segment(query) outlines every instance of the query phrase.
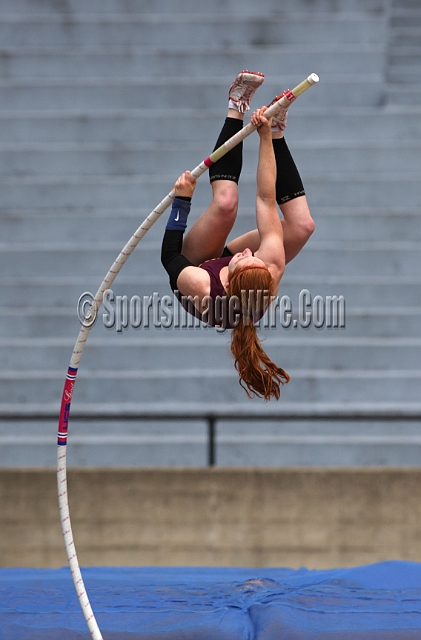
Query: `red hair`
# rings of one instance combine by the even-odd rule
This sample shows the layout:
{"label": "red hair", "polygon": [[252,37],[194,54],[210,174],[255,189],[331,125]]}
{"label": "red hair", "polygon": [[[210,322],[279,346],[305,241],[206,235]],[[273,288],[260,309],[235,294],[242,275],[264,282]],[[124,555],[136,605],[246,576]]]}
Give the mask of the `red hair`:
{"label": "red hair", "polygon": [[267,401],[272,397],[279,399],[281,385],[289,382],[290,378],[288,374],[274,363],[264,351],[259,340],[254,322],[263,315],[265,303],[265,297],[268,304],[273,296],[274,284],[273,277],[267,269],[260,267],[249,267],[244,269],[238,268],[231,274],[228,293],[229,297],[236,296],[241,302],[241,312],[238,322],[232,331],[231,350],[240,379],[239,382],[249,397],[255,396],[262,397]]}

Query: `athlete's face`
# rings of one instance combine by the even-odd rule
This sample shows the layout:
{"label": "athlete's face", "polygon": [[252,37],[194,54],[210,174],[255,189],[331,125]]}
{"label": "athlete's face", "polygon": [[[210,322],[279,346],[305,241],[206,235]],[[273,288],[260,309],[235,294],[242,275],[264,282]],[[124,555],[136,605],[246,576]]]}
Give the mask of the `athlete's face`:
{"label": "athlete's face", "polygon": [[236,268],[240,266],[240,268],[252,266],[266,267],[265,263],[260,259],[254,256],[253,255],[250,249],[246,248],[243,252],[235,254],[232,258],[228,265],[228,275],[231,275]]}

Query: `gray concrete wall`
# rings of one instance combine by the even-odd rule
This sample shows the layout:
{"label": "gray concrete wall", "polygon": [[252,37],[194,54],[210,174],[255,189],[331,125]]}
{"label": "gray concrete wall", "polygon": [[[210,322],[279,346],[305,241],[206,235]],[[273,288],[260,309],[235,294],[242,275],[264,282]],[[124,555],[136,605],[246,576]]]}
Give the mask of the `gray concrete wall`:
{"label": "gray concrete wall", "polygon": [[[390,559],[421,561],[421,470],[340,470],[194,469],[190,470],[72,470],[69,474],[70,506],[76,547],[81,565],[162,565],[279,566],[319,568],[360,565]],[[4,471],[0,472],[0,566],[55,567],[66,565],[66,559],[59,522],[55,472],[43,470]]]}

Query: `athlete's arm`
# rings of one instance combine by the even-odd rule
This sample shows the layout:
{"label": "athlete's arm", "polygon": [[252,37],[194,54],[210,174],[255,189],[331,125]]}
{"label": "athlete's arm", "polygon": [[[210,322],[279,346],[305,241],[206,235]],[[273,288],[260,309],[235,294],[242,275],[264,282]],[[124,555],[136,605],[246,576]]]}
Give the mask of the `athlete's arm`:
{"label": "athlete's arm", "polygon": [[203,298],[210,294],[210,278],[207,272],[193,265],[182,253],[183,238],[191,205],[191,200],[195,187],[196,180],[192,178],[190,172],[184,172],[175,183],[175,197],[169,219],[166,228],[161,249],[161,262],[169,275],[172,289],[177,289],[185,296],[199,296],[200,306]]}
{"label": "athlete's arm", "polygon": [[161,249],[161,261],[170,278],[170,283],[173,290],[177,288],[177,279],[181,271],[185,268],[193,265],[190,261],[182,255],[183,236],[187,225],[187,219],[190,211],[192,196],[194,192],[196,180],[192,178],[190,172],[184,172],[178,179],[174,185],[175,197],[166,227]]}
{"label": "athlete's arm", "polygon": [[254,125],[259,125],[258,132],[260,137],[259,154],[257,173],[256,208],[256,214],[257,226],[260,237],[260,245],[255,255],[266,263],[274,278],[278,283],[283,274],[285,266],[285,257],[283,241],[283,230],[276,203],[276,165],[271,136],[271,123],[263,116],[266,106],[254,112],[251,121]]}
{"label": "athlete's arm", "polygon": [[[186,266],[180,273],[177,279],[177,288],[182,295],[195,297],[198,296],[199,310],[203,312],[202,303],[205,298],[210,295],[210,277],[208,272],[195,266]],[[207,301],[205,304],[207,308]]]}

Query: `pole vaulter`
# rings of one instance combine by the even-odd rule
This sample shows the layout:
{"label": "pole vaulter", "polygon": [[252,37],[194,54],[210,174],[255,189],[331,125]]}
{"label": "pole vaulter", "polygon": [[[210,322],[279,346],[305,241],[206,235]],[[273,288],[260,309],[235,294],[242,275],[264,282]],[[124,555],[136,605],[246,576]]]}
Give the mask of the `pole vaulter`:
{"label": "pole vaulter", "polygon": [[[77,557],[72,531],[68,500],[67,477],[67,447],[68,425],[71,402],[78,368],[87,339],[102,303],[105,291],[109,289],[128,258],[146,233],[161,215],[174,201],[175,193],[174,188],[145,219],[121,251],[106,275],[94,298],[92,305],[86,315],[75,344],[66,377],[62,397],[58,428],[57,473],[59,506],[63,537],[73,581],[85,619],[93,640],[103,640],[86,592]],[[191,173],[193,178],[198,178],[227,153],[258,128],[249,123],[201,162]],[[269,119],[282,109],[287,108],[299,96],[320,80],[314,72],[292,90],[286,92],[266,110],[265,117]]]}

